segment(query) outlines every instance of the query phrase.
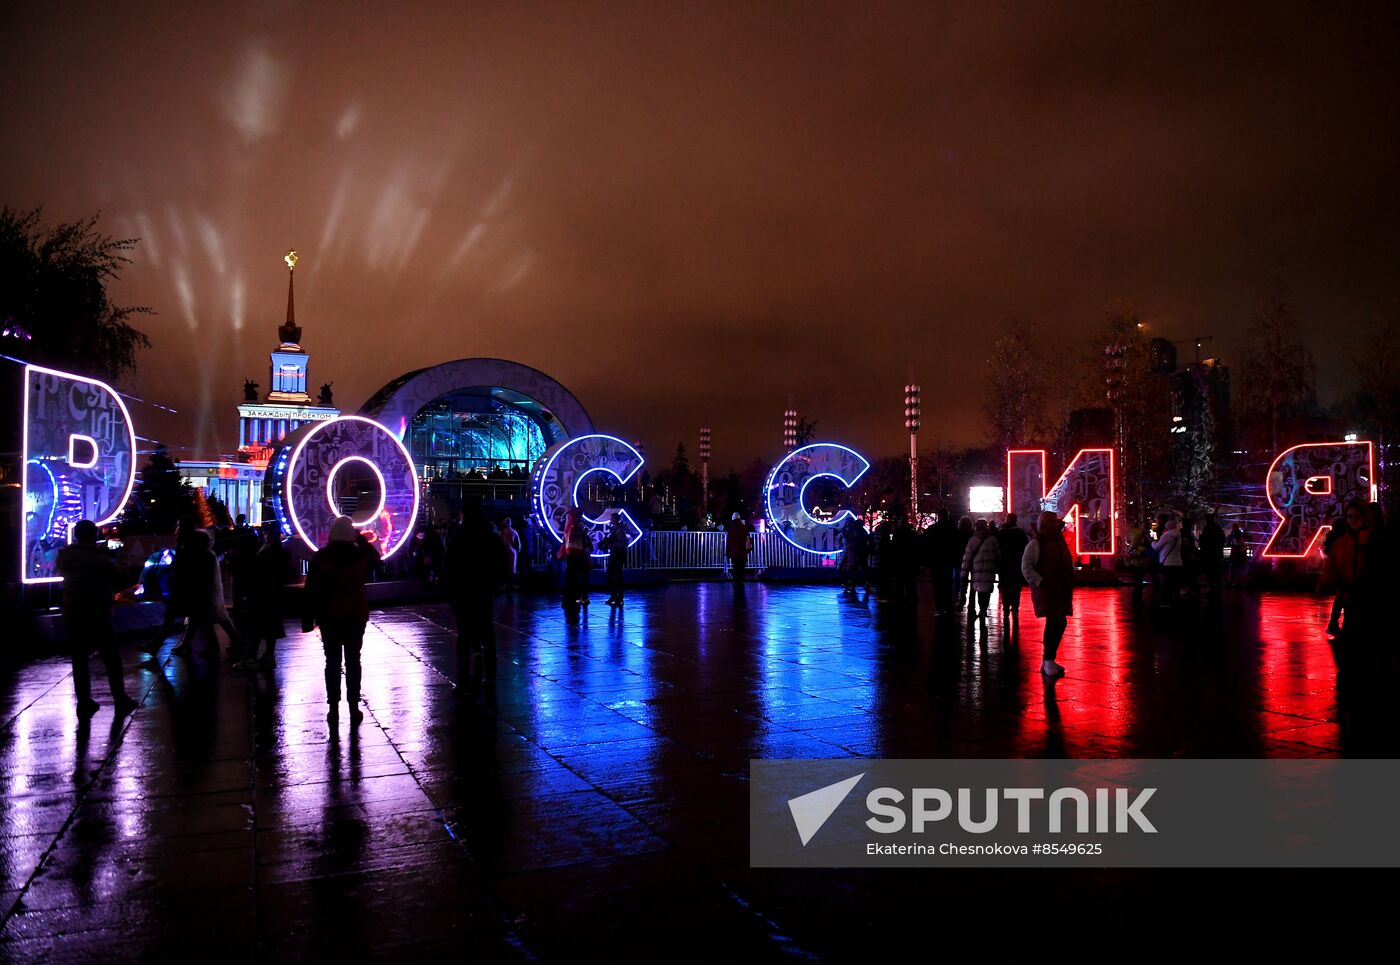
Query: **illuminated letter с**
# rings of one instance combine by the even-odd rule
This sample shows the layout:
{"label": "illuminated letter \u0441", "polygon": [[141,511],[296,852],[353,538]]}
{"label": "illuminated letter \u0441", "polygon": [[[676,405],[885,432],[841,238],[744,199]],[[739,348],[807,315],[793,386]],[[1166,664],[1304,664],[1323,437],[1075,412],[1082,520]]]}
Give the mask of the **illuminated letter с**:
{"label": "illuminated letter \u0441", "polygon": [[[539,460],[532,474],[531,485],[531,500],[537,520],[556,542],[563,542],[567,513],[576,508],[585,509],[580,500],[587,497],[586,481],[598,474],[610,478],[615,486],[627,485],[645,462],[637,449],[619,438],[604,434],[588,434],[554,444]],[[642,536],[642,530],[626,511],[619,509],[617,513],[627,534],[629,548]],[[590,515],[585,511],[583,517],[596,547],[598,531],[604,524],[603,520]],[[593,556],[607,556],[606,551],[594,549]]]}

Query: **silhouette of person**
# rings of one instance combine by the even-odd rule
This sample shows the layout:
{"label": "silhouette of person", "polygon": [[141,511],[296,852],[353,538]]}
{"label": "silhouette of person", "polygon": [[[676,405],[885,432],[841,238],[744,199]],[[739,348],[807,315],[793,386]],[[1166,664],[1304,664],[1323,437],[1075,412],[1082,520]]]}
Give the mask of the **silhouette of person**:
{"label": "silhouette of person", "polygon": [[1074,578],[1073,559],[1062,533],[1063,523],[1053,511],[1043,511],[1039,516],[1035,538],[1029,541],[1022,559],[1022,573],[1031,588],[1033,605],[1036,615],[1044,619],[1042,674],[1053,680],[1064,675],[1064,667],[1056,662],[1057,652],[1067,626],[1067,618],[1073,614],[1072,603]]}
{"label": "silhouette of person", "polygon": [[89,717],[101,707],[90,695],[89,655],[96,650],[105,668],[116,712],[119,717],[131,713],[139,704],[126,693],[121,663],[113,633],[111,609],[114,594],[129,583],[129,572],[113,560],[98,542],[98,529],[91,520],[80,520],[72,527],[73,542],[58,551],[55,567],[63,578],[62,612],[71,658],[78,715],[83,718]]}
{"label": "silhouette of person", "polygon": [[[239,666],[243,669],[274,668],[276,643],[285,633],[284,615],[286,602],[286,589],[291,577],[291,558],[282,540],[279,524],[273,519],[262,524],[263,542],[251,562],[247,576],[248,634],[250,649],[245,660]],[[259,654],[260,644],[265,644]]]}
{"label": "silhouette of person", "polygon": [[208,533],[198,527],[193,519],[186,517],[177,524],[176,558],[172,575],[172,597],[178,601],[177,610],[187,616],[187,623],[181,642],[171,652],[183,656],[189,655],[194,637],[202,630],[207,636],[209,652],[217,652],[219,642],[214,627],[223,627],[230,640],[230,652],[241,655],[246,648],[242,637],[234,626],[225,609],[222,576],[219,561],[212,548],[212,539]]}
{"label": "silhouette of person", "polygon": [[365,584],[379,561],[377,551],[357,530],[350,516],[339,516],[333,522],[326,546],[318,551],[311,560],[304,588],[305,609],[302,622],[304,633],[320,627],[325,657],[325,678],[329,720],[338,718],[342,662],[346,683],[346,698],[352,723],[359,723],[364,716],[360,708],[361,656],[363,637],[368,620],[368,606]]}
{"label": "silhouette of person", "polygon": [[507,552],[500,535],[482,513],[479,503],[469,501],[461,512],[461,524],[448,542],[444,563],[444,576],[457,626],[457,684],[453,691],[454,697],[460,697],[465,684],[480,677],[495,678],[497,657],[493,610],[495,595],[507,573]]}

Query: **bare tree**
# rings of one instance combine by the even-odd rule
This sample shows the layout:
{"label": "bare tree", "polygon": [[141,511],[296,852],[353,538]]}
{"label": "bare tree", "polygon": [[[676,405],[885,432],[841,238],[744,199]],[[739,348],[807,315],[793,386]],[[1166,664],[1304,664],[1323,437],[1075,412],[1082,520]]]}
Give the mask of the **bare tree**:
{"label": "bare tree", "polygon": [[1013,317],[1007,324],[1005,333],[993,343],[991,356],[985,361],[987,393],[983,406],[984,419],[995,443],[1004,449],[1027,445],[1033,441],[1039,428],[1038,421],[1046,410],[1047,390],[1044,360],[1040,354],[1033,331],[1029,325]]}
{"label": "bare tree", "polygon": [[1287,301],[1287,289],[1278,286],[1265,297],[1248,330],[1246,347],[1240,364],[1241,378],[1240,408],[1243,415],[1259,424],[1269,424],[1271,452],[1278,452],[1280,420],[1303,412],[1316,404],[1315,366],[1311,353],[1298,338],[1298,321]]}

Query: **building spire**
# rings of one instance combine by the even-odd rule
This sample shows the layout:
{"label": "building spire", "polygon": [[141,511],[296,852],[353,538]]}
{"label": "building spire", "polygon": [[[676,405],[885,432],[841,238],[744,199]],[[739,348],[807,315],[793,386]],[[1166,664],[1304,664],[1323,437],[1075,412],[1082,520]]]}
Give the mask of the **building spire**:
{"label": "building spire", "polygon": [[294,272],[298,259],[298,254],[293,248],[284,256],[284,260],[288,267],[289,271],[289,285],[286,322],[290,323],[294,323],[295,319],[294,314],[294,295],[293,286]]}
{"label": "building spire", "polygon": [[285,345],[299,345],[301,334],[301,328],[295,324],[294,307],[294,271],[299,259],[297,252],[293,249],[288,251],[284,257],[284,261],[289,269],[289,282],[286,321],[279,329],[280,342]]}

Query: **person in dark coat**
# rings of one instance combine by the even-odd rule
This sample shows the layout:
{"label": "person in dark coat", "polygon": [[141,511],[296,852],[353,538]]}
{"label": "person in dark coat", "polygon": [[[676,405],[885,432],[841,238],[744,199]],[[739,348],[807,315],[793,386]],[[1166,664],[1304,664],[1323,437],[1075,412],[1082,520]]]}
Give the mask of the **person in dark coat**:
{"label": "person in dark coat", "polygon": [[890,591],[893,599],[917,605],[917,580],[920,567],[920,539],[902,507],[896,507],[892,514],[894,519],[889,538],[888,555],[891,566]]}
{"label": "person in dark coat", "polygon": [[1199,540],[1200,566],[1206,580],[1213,604],[1219,603],[1220,599],[1226,537],[1225,533],[1216,520],[1214,513],[1206,513]]}
{"label": "person in dark coat", "polygon": [[457,624],[456,656],[457,660],[457,680],[453,696],[460,696],[468,681],[495,677],[497,657],[493,607],[496,593],[508,576],[508,555],[506,547],[493,525],[483,516],[479,505],[468,503],[462,512],[461,524],[448,542],[444,562],[444,580]]}
{"label": "person in dark coat", "polygon": [[96,649],[106,671],[110,691],[118,718],[131,713],[139,704],[126,693],[121,662],[113,633],[111,610],[114,594],[131,583],[129,572],[109,556],[105,548],[98,544],[98,529],[91,520],[80,520],[72,527],[73,542],[57,551],[56,569],[63,578],[62,613],[71,660],[78,715],[86,719],[101,707],[92,697],[90,687],[89,656]]}
{"label": "person in dark coat", "polygon": [[[248,525],[246,514],[239,514],[233,527],[222,540],[216,540],[216,551],[222,552],[224,564],[230,574],[234,624],[243,638],[253,638],[253,646],[256,646],[253,607],[251,598],[253,577],[252,573],[253,561],[261,547],[262,541],[257,531]],[[231,651],[230,657],[239,656]]]}
{"label": "person in dark coat", "polygon": [[930,566],[936,614],[944,617],[952,612],[955,593],[955,575],[959,560],[954,560],[954,548],[957,536],[951,517],[941,509],[936,522],[926,530],[923,536],[924,552]]}
{"label": "person in dark coat", "polygon": [[592,554],[594,547],[591,533],[586,524],[581,510],[574,508],[569,511],[566,517],[563,541],[557,553],[564,564],[562,605],[569,622],[577,622],[583,609],[589,606],[588,585]]}
{"label": "person in dark coat", "polygon": [[[248,635],[251,648],[246,659],[237,665],[243,669],[269,669],[275,666],[275,650],[277,641],[285,635],[284,615],[286,604],[287,587],[291,580],[291,558],[282,540],[279,523],[269,520],[262,525],[263,544],[251,561],[247,575]],[[259,654],[260,641],[266,645]]]}
{"label": "person in dark coat", "polygon": [[962,516],[959,521],[949,549],[954,568],[953,583],[957,597],[957,609],[962,610],[966,603],[966,582],[962,569],[962,562],[964,558],[966,547],[974,532],[973,520],[968,516]]}
{"label": "person in dark coat", "polygon": [[171,595],[177,610],[188,618],[181,643],[171,650],[173,654],[184,656],[190,654],[193,638],[202,631],[208,642],[207,653],[217,653],[219,644],[215,628],[221,626],[230,639],[230,654],[240,655],[246,651],[244,640],[232,622],[225,608],[222,575],[219,561],[212,548],[213,542],[210,535],[190,521],[181,520],[178,528],[175,561],[171,581]]}
{"label": "person in dark coat", "polygon": [[1062,677],[1066,671],[1056,660],[1059,645],[1067,627],[1067,618],[1071,616],[1074,579],[1073,558],[1063,536],[1063,523],[1053,511],[1043,511],[1039,517],[1035,538],[1029,541],[1022,557],[1022,574],[1031,588],[1033,607],[1037,616],[1044,619],[1042,674],[1051,679]]}
{"label": "person in dark coat", "polygon": [[735,512],[726,527],[726,555],[730,563],[734,581],[740,583],[744,582],[748,555],[751,549],[750,542],[750,529],[739,513]]}
{"label": "person in dark coat", "polygon": [[338,718],[342,661],[344,665],[347,701],[352,722],[357,723],[364,717],[359,705],[361,676],[361,650],[368,617],[368,606],[365,584],[379,562],[378,552],[357,530],[349,516],[339,516],[333,523],[326,546],[317,552],[311,560],[304,588],[305,606],[302,625],[304,633],[320,627],[326,660],[325,677],[329,719]]}
{"label": "person in dark coat", "polygon": [[602,543],[608,553],[606,572],[609,595],[607,602],[610,606],[623,606],[625,589],[624,576],[627,550],[629,545],[629,536],[623,516],[619,510],[613,514],[607,534]]}
{"label": "person in dark coat", "polygon": [[1019,526],[1017,513],[1008,513],[1004,523],[996,532],[1000,553],[1000,566],[999,579],[1001,607],[1004,620],[1009,617],[1019,621],[1019,608],[1022,592],[1025,582],[1019,566],[1029,539],[1027,532]]}

